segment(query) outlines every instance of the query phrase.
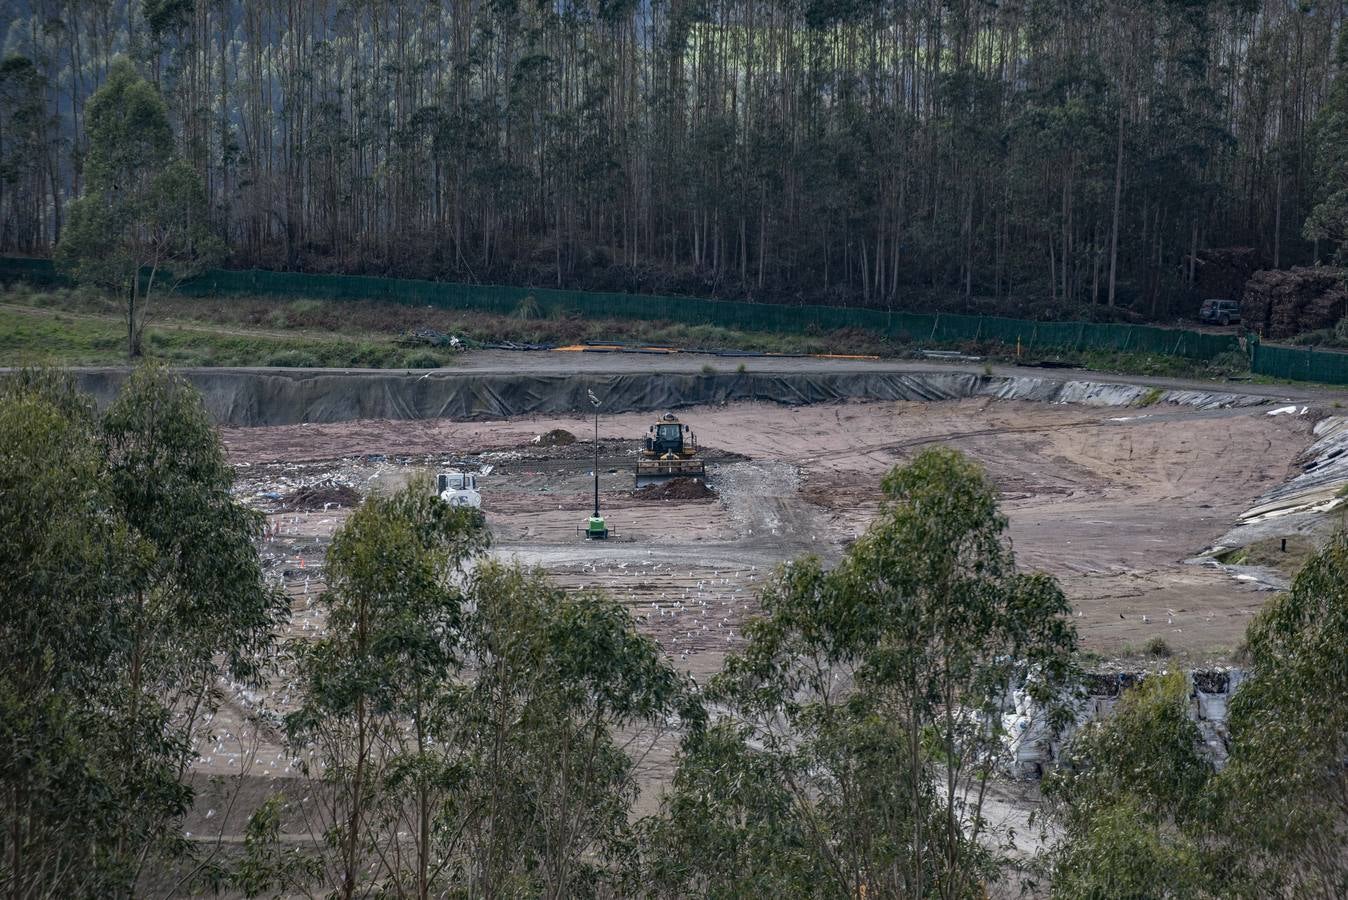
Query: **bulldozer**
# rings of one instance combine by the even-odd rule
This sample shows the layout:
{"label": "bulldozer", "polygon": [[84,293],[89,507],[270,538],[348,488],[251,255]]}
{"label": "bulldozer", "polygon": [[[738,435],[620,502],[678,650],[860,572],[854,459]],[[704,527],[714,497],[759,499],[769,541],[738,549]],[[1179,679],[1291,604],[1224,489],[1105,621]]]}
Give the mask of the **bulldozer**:
{"label": "bulldozer", "polygon": [[666,414],[651,426],[643,442],[636,468],[636,488],[680,477],[705,478],[706,471],[704,461],[696,456],[699,451],[695,436],[687,425],[682,423],[672,414]]}

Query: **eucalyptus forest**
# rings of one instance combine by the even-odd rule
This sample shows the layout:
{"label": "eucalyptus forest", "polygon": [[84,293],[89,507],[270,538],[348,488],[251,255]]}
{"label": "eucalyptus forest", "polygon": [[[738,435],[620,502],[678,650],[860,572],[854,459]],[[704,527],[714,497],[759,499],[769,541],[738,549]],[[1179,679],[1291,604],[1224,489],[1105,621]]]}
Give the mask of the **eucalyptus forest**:
{"label": "eucalyptus forest", "polygon": [[1343,0],[799,0],[602,0],[598,2],[235,0],[12,0],[0,5],[4,57],[0,67],[0,251],[47,255],[62,234],[64,205],[85,191],[88,102],[124,56],[165,98],[177,154],[204,184],[201,212],[231,265],[889,307],[974,303],[1019,310],[1029,303],[1075,315],[1124,306],[1151,318],[1178,313],[1201,251],[1245,245],[1274,268],[1330,256],[1344,224],[1325,206],[1342,188],[1343,99]]}

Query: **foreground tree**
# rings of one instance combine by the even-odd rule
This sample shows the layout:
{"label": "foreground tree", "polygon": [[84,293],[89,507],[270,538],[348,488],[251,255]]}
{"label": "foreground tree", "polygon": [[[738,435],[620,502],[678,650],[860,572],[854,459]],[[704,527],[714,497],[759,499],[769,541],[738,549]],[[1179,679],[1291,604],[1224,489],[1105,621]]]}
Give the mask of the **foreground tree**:
{"label": "foreground tree", "polygon": [[1065,898],[1145,897],[1202,897],[1208,884],[1200,840],[1206,829],[1205,792],[1214,769],[1201,753],[1202,740],[1196,725],[1189,717],[1189,687],[1182,673],[1147,678],[1143,685],[1124,695],[1112,717],[1091,723],[1073,738],[1061,768],[1045,780],[1044,789],[1052,814],[1066,835],[1051,854],[1053,895]]}
{"label": "foreground tree", "polygon": [[748,646],[728,661],[709,694],[727,713],[716,727],[686,740],[673,791],[660,818],[649,823],[642,874],[662,896],[767,894],[854,897],[859,895],[977,897],[997,867],[982,816],[986,785],[1005,749],[1001,715],[1012,687],[1023,683],[1050,709],[1071,677],[1075,637],[1062,593],[1050,578],[1017,573],[994,489],[980,469],[952,450],[931,450],[884,478],[881,515],[832,573],[808,558],[788,566],[762,597],[764,616],[747,628]]}
{"label": "foreground tree", "polygon": [[0,385],[0,638],[7,648],[0,661],[0,880],[11,895],[41,897],[92,896],[126,890],[126,879],[105,859],[116,843],[122,811],[117,806],[117,721],[103,714],[118,679],[118,601],[132,575],[138,546],[128,528],[109,514],[108,486],[92,407],[63,383],[17,376]]}
{"label": "foreground tree", "polygon": [[84,195],[69,204],[67,225],[54,254],[59,267],[76,281],[94,283],[122,293],[126,297],[127,347],[131,359],[141,356],[143,331],[152,293],[163,284],[188,277],[223,257],[223,243],[208,229],[206,197],[200,177],[177,154],[166,106],[154,86],[142,79],[128,59],[115,60],[105,84],[90,98],[86,110],[88,149]]}
{"label": "foreground tree", "polygon": [[[230,683],[258,684],[272,656],[277,629],[290,613],[284,594],[264,579],[257,548],[265,519],[261,513],[246,508],[230,494],[235,475],[196,389],[164,367],[146,365],[134,370],[103,417],[101,444],[113,511],[139,539],[141,551],[119,608],[120,645],[117,713],[126,730],[121,739],[126,792],[133,796],[161,785],[181,785],[196,754],[197,740]],[[133,804],[128,819],[167,835],[172,831],[172,815],[155,816]]]}
{"label": "foreground tree", "polygon": [[676,721],[697,722],[698,712],[682,682],[650,639],[639,636],[623,607],[597,595],[568,596],[540,574],[480,560],[488,538],[479,512],[446,505],[420,482],[390,497],[368,499],[336,536],[328,556],[327,637],[298,650],[302,706],[287,722],[292,736],[327,788],[328,803],[313,819],[327,849],[317,870],[278,850],[275,826],[250,848],[247,886],[324,884],[344,898],[380,891],[400,896],[567,896],[592,892],[628,828],[629,806],[635,794],[634,766],[615,732],[645,725],[662,730]]}
{"label": "foreground tree", "polygon": [[[296,648],[305,701],[287,724],[295,740],[311,743],[321,759],[323,779],[333,787],[331,808],[325,812],[327,839],[336,849],[325,877],[341,897],[352,897],[365,879],[369,854],[385,860],[380,876],[399,884],[410,873],[414,887],[408,895],[428,896],[442,832],[434,827],[453,777],[457,741],[451,723],[457,699],[452,675],[459,668],[463,566],[486,548],[489,539],[480,512],[467,508],[450,508],[419,481],[390,498],[368,498],[334,538],[327,560],[328,589],[319,602],[328,608],[327,638]],[[390,870],[383,852],[393,830],[410,833],[412,866],[405,872],[401,853]]]}
{"label": "foreground tree", "polygon": [[103,418],[60,376],[21,374],[7,379],[0,394],[0,443],[5,454],[0,500],[4,539],[0,546],[0,632],[8,647],[0,671],[4,748],[0,874],[18,896],[129,896],[146,866],[190,853],[177,824],[193,798],[185,777],[204,726],[228,681],[256,683],[286,607],[280,595],[264,583],[253,542],[260,532],[260,517],[241,508],[228,493],[233,478],[213,429],[192,387],[159,368],[136,371]]}
{"label": "foreground tree", "polygon": [[1219,774],[1202,753],[1200,733],[1189,717],[1189,687],[1181,675],[1156,676],[1123,698],[1117,715],[1084,729],[1069,745],[1066,768],[1045,783],[1051,813],[1063,830],[1063,839],[1051,855],[1054,894],[1064,897],[1160,896],[1171,897],[1341,897],[1348,891],[1348,864],[1343,856],[1348,818],[1348,702],[1348,671],[1343,650],[1348,644],[1348,535],[1341,531],[1297,574],[1290,591],[1274,599],[1248,628],[1249,676],[1237,690],[1230,707],[1230,757]]}
{"label": "foreground tree", "polygon": [[1348,534],[1340,530],[1323,550],[1306,562],[1289,591],[1274,599],[1249,627],[1250,677],[1241,686],[1231,704],[1231,759],[1215,784],[1215,805],[1221,816],[1222,833],[1230,838],[1230,863],[1242,894],[1252,897],[1285,890],[1300,896],[1338,897],[1348,895],[1348,860],[1342,852],[1348,841],[1348,688]]}

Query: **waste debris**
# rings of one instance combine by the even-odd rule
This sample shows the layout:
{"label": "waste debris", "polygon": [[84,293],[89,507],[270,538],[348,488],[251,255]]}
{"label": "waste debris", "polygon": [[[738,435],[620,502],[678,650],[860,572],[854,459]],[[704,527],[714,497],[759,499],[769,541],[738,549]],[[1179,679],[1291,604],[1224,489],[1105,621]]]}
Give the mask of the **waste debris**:
{"label": "waste debris", "polygon": [[357,506],[361,501],[361,495],[351,487],[329,481],[325,483],[301,488],[282,498],[282,511],[319,511],[332,508]]}

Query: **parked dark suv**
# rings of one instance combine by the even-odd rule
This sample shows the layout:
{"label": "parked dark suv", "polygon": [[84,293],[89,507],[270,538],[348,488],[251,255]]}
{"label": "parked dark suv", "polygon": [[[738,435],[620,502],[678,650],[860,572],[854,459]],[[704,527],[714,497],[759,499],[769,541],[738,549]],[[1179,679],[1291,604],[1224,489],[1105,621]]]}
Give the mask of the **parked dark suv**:
{"label": "parked dark suv", "polygon": [[1207,299],[1202,302],[1199,315],[1200,322],[1224,325],[1241,322],[1240,304],[1236,301],[1225,299]]}

